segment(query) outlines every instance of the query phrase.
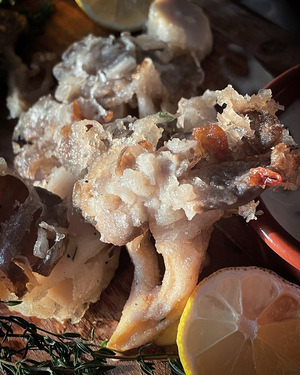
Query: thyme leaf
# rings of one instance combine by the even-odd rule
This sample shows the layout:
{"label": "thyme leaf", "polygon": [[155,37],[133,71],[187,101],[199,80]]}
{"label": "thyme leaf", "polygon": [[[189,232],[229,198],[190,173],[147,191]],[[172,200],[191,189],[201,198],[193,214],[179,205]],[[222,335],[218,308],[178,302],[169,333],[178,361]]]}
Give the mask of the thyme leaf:
{"label": "thyme leaf", "polygon": [[158,112],[157,114],[162,120],[164,122],[169,123],[167,122],[171,122],[176,118],[169,113],[167,112]]}
{"label": "thyme leaf", "polygon": [[72,260],[73,262],[75,258],[77,253],[78,248],[76,245],[73,256],[72,255]]}
{"label": "thyme leaf", "polygon": [[0,300],[0,302],[4,303],[6,306],[11,307],[18,305],[22,303],[22,301],[18,300],[4,301]]}
{"label": "thyme leaf", "polygon": [[185,373],[181,363],[179,359],[175,358],[176,359],[169,359],[169,365],[171,369],[172,373],[172,374],[177,375],[185,375]]}
{"label": "thyme leaf", "polygon": [[[80,334],[72,332],[66,332],[62,334],[50,332],[29,322],[24,318],[17,316],[0,316],[0,371],[6,375],[30,375],[34,374],[39,375],[47,374],[54,375],[61,375],[106,374],[119,364],[110,360],[131,361],[135,361],[139,366],[142,373],[149,375],[155,374],[155,368],[154,361],[158,360],[168,362],[172,373],[178,375],[184,375],[179,359],[178,355],[157,351],[153,354],[149,354],[144,351],[152,345],[150,344],[141,347],[137,354],[128,354],[107,348],[107,339],[98,345],[94,340],[94,333],[93,331],[90,338],[83,338]],[[45,359],[41,362],[34,359],[33,354],[36,352]]]}

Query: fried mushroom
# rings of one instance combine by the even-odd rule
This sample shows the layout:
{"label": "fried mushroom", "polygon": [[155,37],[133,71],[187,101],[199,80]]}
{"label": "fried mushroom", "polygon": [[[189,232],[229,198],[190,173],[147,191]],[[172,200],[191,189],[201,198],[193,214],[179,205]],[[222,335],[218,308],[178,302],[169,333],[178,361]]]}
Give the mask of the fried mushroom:
{"label": "fried mushroom", "polygon": [[[152,128],[160,129],[154,117],[137,120],[131,127],[134,133],[120,141],[113,143],[106,153],[100,155],[83,179],[76,182],[73,195],[74,203],[82,212],[85,218],[99,230],[102,241],[127,246],[135,266],[135,274],[130,296],[124,308],[120,322],[109,343],[110,347],[126,350],[146,343],[154,339],[169,325],[177,320],[191,291],[196,284],[204,259],[205,253],[214,223],[227,213],[240,213],[246,220],[255,219],[256,199],[265,188],[284,186],[299,184],[299,149],[295,149],[294,142],[276,116],[277,103],[271,99],[270,91],[262,91],[256,95],[243,97],[230,88],[206,94],[205,99],[200,97],[196,112],[187,105],[182,107],[183,111],[170,117],[179,119],[183,135],[186,123],[193,136],[186,138],[174,137],[159,147],[159,138],[151,139],[148,132],[141,139],[143,122],[152,123]],[[207,108],[216,104],[224,107],[223,112],[217,114],[214,123],[204,122],[199,127],[197,118],[204,118],[202,111],[214,114]],[[154,249],[148,239],[150,234],[153,238],[156,251],[163,256],[166,271],[160,283],[158,279],[159,270],[154,255]],[[274,148],[268,148],[264,142],[266,125],[275,136],[271,143]],[[256,127],[256,115],[251,118],[247,115],[251,109],[256,112],[262,126]],[[189,102],[195,104],[195,99]]]}
{"label": "fried mushroom", "polygon": [[5,160],[0,158],[0,243],[1,247],[0,262],[0,298],[8,300],[19,300],[23,303],[10,308],[27,316],[35,316],[46,319],[54,317],[59,320],[64,321],[70,319],[74,322],[79,321],[87,309],[90,303],[98,300],[102,291],[109,283],[118,265],[119,249],[111,245],[103,244],[99,239],[99,233],[89,224],[85,223],[80,215],[70,212],[66,201],[44,189],[37,187],[23,180],[6,166]]}

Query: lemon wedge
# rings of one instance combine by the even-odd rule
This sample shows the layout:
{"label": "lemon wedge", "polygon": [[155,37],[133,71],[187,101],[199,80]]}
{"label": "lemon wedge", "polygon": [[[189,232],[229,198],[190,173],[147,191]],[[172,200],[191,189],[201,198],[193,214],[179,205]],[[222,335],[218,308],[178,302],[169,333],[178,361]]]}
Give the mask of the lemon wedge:
{"label": "lemon wedge", "polygon": [[187,375],[197,374],[206,375],[232,375],[245,374],[249,375],[300,374],[300,287],[290,283],[270,271],[254,267],[225,269],[218,271],[202,281],[193,292],[185,308],[178,327],[177,342],[180,359]]}
{"label": "lemon wedge", "polygon": [[142,28],[148,16],[148,12],[151,0],[75,0],[81,9],[92,19],[97,23],[106,28],[118,31],[134,31]]}

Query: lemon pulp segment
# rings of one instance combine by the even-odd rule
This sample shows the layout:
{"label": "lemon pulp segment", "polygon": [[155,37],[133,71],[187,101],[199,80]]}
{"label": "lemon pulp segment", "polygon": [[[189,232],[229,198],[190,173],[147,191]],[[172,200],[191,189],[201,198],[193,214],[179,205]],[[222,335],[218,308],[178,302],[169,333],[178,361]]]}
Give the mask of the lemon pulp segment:
{"label": "lemon pulp segment", "polygon": [[192,294],[186,306],[181,318],[178,329],[177,342],[180,358],[187,375],[199,374],[203,375],[210,374],[237,375],[242,373],[247,375],[296,374],[300,373],[300,287],[290,283],[270,271],[254,267],[238,267],[218,271],[201,282]]}

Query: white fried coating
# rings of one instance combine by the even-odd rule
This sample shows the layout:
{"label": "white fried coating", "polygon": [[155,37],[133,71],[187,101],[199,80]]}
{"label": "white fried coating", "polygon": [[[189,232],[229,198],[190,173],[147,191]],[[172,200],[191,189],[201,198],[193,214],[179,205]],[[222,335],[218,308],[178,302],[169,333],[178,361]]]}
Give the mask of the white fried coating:
{"label": "white fried coating", "polygon": [[[13,135],[13,145],[15,156],[15,167],[22,176],[38,182],[57,194],[68,194],[75,180],[90,161],[86,159],[93,159],[93,144],[88,151],[79,144],[80,137],[73,142],[67,140],[68,146],[65,141],[69,133],[76,134],[68,130],[79,120],[94,120],[100,123],[93,128],[100,128],[111,121],[131,115],[143,117],[162,111],[176,112],[178,100],[183,97],[190,97],[197,94],[203,79],[203,72],[200,65],[195,60],[189,47],[174,54],[170,50],[169,45],[157,36],[143,34],[136,37],[124,32],[119,38],[112,35],[106,38],[89,35],[69,47],[62,56],[62,61],[54,66],[53,72],[58,84],[53,96],[49,95],[41,98],[26,112],[21,115]],[[59,176],[65,172],[69,188],[63,187],[59,184]],[[95,135],[94,131],[90,131],[89,139]],[[81,122],[82,133],[86,129]],[[166,32],[169,26],[165,24]]]}
{"label": "white fried coating", "polygon": [[[76,181],[73,194],[74,204],[80,208],[85,218],[99,230],[102,241],[119,245],[126,244],[135,266],[135,274],[130,297],[124,308],[121,320],[109,343],[111,347],[126,350],[146,343],[154,339],[168,326],[177,320],[190,293],[196,284],[203,262],[213,225],[225,212],[234,210],[248,220],[255,218],[256,205],[253,201],[264,189],[266,176],[262,175],[263,183],[249,183],[253,169],[270,173],[280,172],[282,179],[275,184],[287,186],[287,181],[295,185],[299,179],[299,150],[294,150],[294,142],[275,114],[279,106],[271,97],[271,91],[265,90],[253,96],[241,96],[230,86],[221,91],[207,92],[201,97],[181,101],[178,113],[173,117],[177,119],[177,131],[182,131],[181,135],[161,143],[159,138],[162,130],[156,115],[133,122],[130,126],[131,134],[112,141],[110,147],[95,160],[82,180]],[[210,141],[206,149],[201,146],[202,140],[184,138],[185,130],[190,131],[200,125],[200,129],[217,125],[220,133],[225,135],[228,148],[222,157],[211,155],[209,149],[215,145],[213,134],[208,134]],[[161,281],[153,245],[163,257],[166,270]],[[215,104],[226,107],[220,114],[215,111]],[[275,164],[275,153],[280,156],[280,163]],[[152,236],[155,245],[151,244],[148,236]],[[217,143],[217,150],[225,145]]]}
{"label": "white fried coating", "polygon": [[[70,216],[68,251],[60,259],[47,279],[26,269],[30,281],[22,310],[23,314],[31,314],[35,305],[43,317],[53,316],[63,320],[67,315],[79,320],[90,301],[96,300],[113,275],[117,260],[115,254],[111,257],[105,242],[115,245],[126,245],[136,268],[131,293],[118,326],[109,343],[111,347],[126,350],[146,343],[156,338],[166,328],[178,319],[186,301],[197,282],[214,222],[218,220],[226,211],[239,213],[247,220],[254,219],[256,206],[254,200],[265,187],[266,177],[264,173],[274,173],[286,188],[296,188],[299,183],[299,156],[292,139],[274,114],[280,108],[271,98],[270,90],[263,90],[256,95],[242,97],[230,86],[220,91],[206,91],[201,97],[197,97],[203,77],[200,61],[211,50],[212,38],[207,19],[194,3],[183,1],[156,0],[150,10],[147,33],[136,37],[126,33],[105,38],[90,35],[71,45],[53,71],[58,83],[53,96],[43,97],[26,113],[22,114],[14,133],[15,166],[22,176],[65,199],[71,212],[71,194],[75,206],[81,211],[84,218],[100,232],[102,242],[93,237],[93,227],[74,216]],[[262,175],[254,178],[257,183],[250,184],[251,169],[259,167]],[[156,253],[163,255],[165,274],[160,275]],[[190,139],[193,128],[211,129]],[[103,266],[106,259],[113,263],[110,271]],[[216,112],[216,104],[223,110]],[[176,12],[182,7],[179,18]],[[171,112],[154,115],[161,111]],[[97,284],[99,273],[102,280]]]}
{"label": "white fried coating", "polygon": [[[135,274],[129,299],[124,308],[121,320],[109,343],[111,347],[124,350],[141,345],[152,340],[156,336],[167,326],[178,319],[188,297],[198,280],[198,275],[203,263],[213,223],[222,216],[223,210],[217,209],[200,213],[198,207],[199,202],[191,183],[180,183],[180,178],[189,168],[192,158],[192,151],[195,141],[180,141],[174,138],[173,153],[177,147],[181,153],[173,154],[168,148],[158,155],[144,148],[144,141],[139,141],[139,145],[127,146],[116,154],[112,148],[108,156],[95,165],[85,179],[75,184],[74,200],[101,233],[101,240],[121,245],[127,243],[129,253],[135,266]],[[159,271],[155,249],[164,258],[165,272],[161,285],[159,278]],[[155,239],[155,248],[149,244],[148,228]]]}
{"label": "white fried coating", "polygon": [[[142,344],[156,337],[165,328],[178,318],[201,269],[213,223],[223,215],[225,210],[241,214],[247,221],[255,218],[256,204],[252,201],[263,189],[259,186],[249,186],[249,171],[255,166],[269,166],[283,175],[285,188],[295,188],[299,182],[299,172],[295,172],[298,164],[293,141],[274,113],[281,107],[271,97],[270,90],[264,90],[250,97],[240,95],[229,85],[225,90],[213,91],[207,90],[202,96],[179,100],[177,114],[161,113],[137,120],[131,116],[110,122],[111,114],[94,98],[79,97],[75,101],[60,103],[52,97],[41,98],[28,112],[21,116],[14,133],[16,157],[15,164],[22,175],[35,181],[39,185],[69,200],[75,183],[73,195],[74,203],[82,212],[85,219],[95,226],[101,235],[100,248],[105,242],[117,245],[127,245],[135,266],[138,290],[134,289],[126,306],[118,328],[112,338],[110,345],[123,349]],[[205,127],[215,123],[224,132],[229,147],[224,159],[218,160],[201,148],[196,140],[188,138],[195,127]],[[147,274],[144,255],[146,251],[152,262],[154,258],[144,248],[146,241],[143,236],[152,236],[155,241],[155,248],[164,258],[166,270],[163,280],[158,282],[156,276],[159,272],[153,263],[153,276],[149,275],[150,285],[141,284],[142,274]],[[97,289],[97,296],[113,272],[102,273],[105,283]],[[151,60],[147,60],[140,69],[154,69]],[[142,312],[139,316],[135,314],[135,303],[139,303]],[[175,286],[174,294],[165,293],[173,282]],[[53,306],[52,314],[62,320],[62,316]],[[177,275],[184,275],[191,283],[183,283]],[[71,284],[66,282],[61,290],[67,291]],[[141,102],[154,109],[145,97]],[[94,274],[92,269],[86,267],[86,272],[89,276]],[[224,109],[218,113],[215,108],[216,104]],[[82,231],[75,241],[81,242]],[[77,273],[75,265],[69,272]],[[193,258],[192,264],[185,260]],[[39,276],[43,285],[46,281]]]}
{"label": "white fried coating", "polygon": [[[76,115],[76,110],[82,117],[89,118],[96,118],[99,120],[108,113],[94,100],[77,99],[76,103],[63,104],[56,101],[49,95],[40,99],[37,103],[21,116],[14,130],[14,137],[13,148],[16,155],[14,163],[16,168],[21,175],[34,181],[45,180],[56,168],[63,167],[76,176],[80,175],[81,170],[85,168],[89,158],[93,157],[92,149],[94,145],[100,146],[97,143],[103,132],[101,124],[97,123],[99,136],[95,135],[94,129],[88,134],[85,124],[93,124],[93,120],[82,122],[78,132],[78,140],[86,138],[93,138],[90,147],[80,154],[80,144],[70,139],[69,138],[71,126],[75,126],[81,118]],[[66,143],[66,138],[70,141],[67,149]],[[73,144],[77,149],[71,148]]]}
{"label": "white fried coating", "polygon": [[[21,176],[32,181],[34,185],[56,194],[66,202],[70,224],[67,230],[69,241],[68,248],[48,277],[43,277],[25,266],[24,270],[30,280],[21,306],[17,308],[25,315],[34,313],[40,317],[55,317],[60,320],[71,318],[75,321],[81,317],[90,302],[96,300],[113,275],[118,261],[118,251],[109,252],[106,244],[95,238],[91,226],[78,217],[73,213],[71,199],[74,183],[83,177],[99,160],[100,154],[109,169],[110,155],[118,155],[126,145],[130,147],[147,138],[149,143],[156,145],[167,127],[157,127],[158,122],[165,122],[158,116],[150,117],[155,113],[161,111],[176,112],[178,100],[183,97],[189,97],[198,94],[204,75],[200,63],[211,47],[211,35],[209,27],[205,26],[208,35],[202,34],[202,39],[210,44],[199,54],[195,52],[194,44],[183,38],[179,47],[169,40],[163,40],[163,36],[170,34],[169,23],[160,26],[160,35],[152,35],[149,28],[147,33],[135,37],[125,32],[118,37],[111,35],[106,38],[90,35],[71,45],[62,56],[62,61],[54,67],[53,73],[58,82],[54,94],[42,97],[26,112],[22,113],[13,134],[13,148],[16,155],[15,160],[15,168]],[[45,228],[41,227],[38,232],[39,244],[31,250],[37,254],[42,254],[45,250],[43,246],[42,235]],[[181,37],[189,36],[189,25],[180,25]],[[140,122],[135,122],[135,116],[150,116]],[[108,204],[117,204],[112,197]],[[109,257],[109,266],[104,266]]]}
{"label": "white fried coating", "polygon": [[[35,316],[43,319],[54,318],[62,322],[70,320],[74,323],[78,323],[89,307],[90,303],[98,301],[102,292],[109,284],[118,266],[120,250],[114,246],[103,244],[99,239],[99,235],[92,226],[84,222],[79,215],[75,215],[72,219],[67,231],[69,240],[68,247],[55,266],[49,276],[44,276],[37,272],[33,272],[29,267],[23,266],[29,280],[27,284],[27,293],[21,298],[22,304],[13,307],[12,310],[17,311],[26,316]],[[17,299],[15,295],[11,294],[5,298],[12,300]]]}
{"label": "white fried coating", "polygon": [[176,111],[177,103],[181,97],[195,95],[203,80],[203,72],[200,65],[196,63],[189,50],[183,52],[178,56],[174,57],[168,53],[168,44],[146,34],[134,37],[127,33],[122,33],[119,39],[112,35],[106,38],[90,35],[71,45],[62,57],[62,61],[54,67],[53,72],[58,81],[58,85],[55,94],[56,100],[64,103],[71,102],[79,97],[95,100],[106,109],[112,110],[116,119],[131,113],[133,108],[137,109],[140,118],[161,110]]}

